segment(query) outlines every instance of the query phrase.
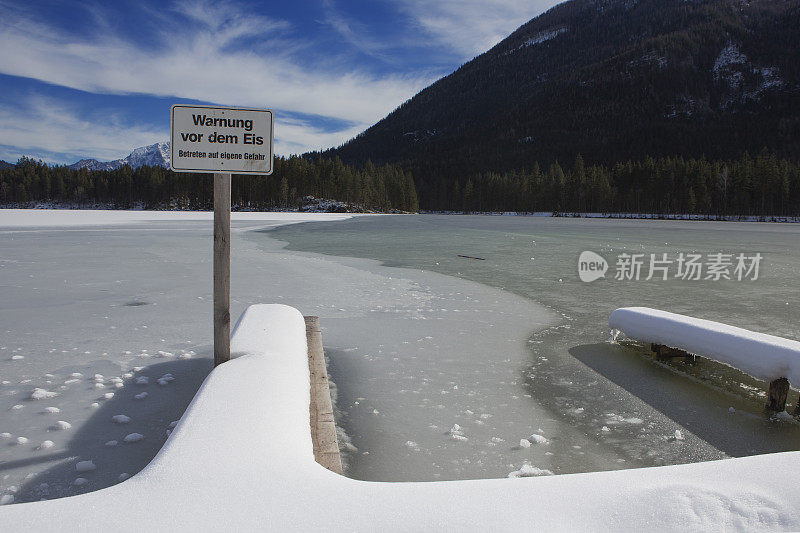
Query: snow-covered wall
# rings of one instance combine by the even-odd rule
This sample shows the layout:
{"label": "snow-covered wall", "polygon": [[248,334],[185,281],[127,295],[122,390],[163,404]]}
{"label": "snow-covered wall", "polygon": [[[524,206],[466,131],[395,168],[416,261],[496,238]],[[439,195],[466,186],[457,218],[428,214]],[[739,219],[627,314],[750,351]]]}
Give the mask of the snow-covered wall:
{"label": "snow-covered wall", "polygon": [[518,531],[522,529],[596,531],[738,530],[800,529],[800,491],[795,487],[800,471],[800,455],[796,452],[679,466],[545,477],[422,483],[383,483],[356,481],[330,472],[314,462],[309,426],[309,387],[304,320],[296,309],[279,305],[251,306],[236,325],[232,346],[235,358],[212,371],[162,450],[144,470],[123,483],[102,490],[68,498],[0,507],[0,523],[6,531],[134,531],[187,530],[364,531]]}
{"label": "snow-covered wall", "polygon": [[769,381],[782,377],[787,378],[792,385],[800,386],[800,342],[784,338],[751,331],[721,323],[644,307],[619,308],[610,315],[609,326],[624,333],[627,337],[644,342],[660,344],[679,349],[732,366],[758,379]]}

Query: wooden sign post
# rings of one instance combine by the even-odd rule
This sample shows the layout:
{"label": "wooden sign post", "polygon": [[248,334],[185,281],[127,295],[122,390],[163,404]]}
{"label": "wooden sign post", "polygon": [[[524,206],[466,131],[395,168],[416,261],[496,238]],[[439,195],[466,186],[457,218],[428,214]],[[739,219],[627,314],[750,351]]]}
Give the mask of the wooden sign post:
{"label": "wooden sign post", "polygon": [[272,174],[273,157],[274,117],[272,110],[203,106],[173,105],[171,112],[171,148],[170,167],[175,172],[213,173],[214,217],[213,256],[213,317],[214,361],[215,366],[230,360],[230,246],[231,174]]}
{"label": "wooden sign post", "polygon": [[215,173],[213,187],[214,209],[213,258],[213,310],[214,332],[214,362],[216,366],[230,359],[230,220],[231,198],[231,174],[225,173]]}

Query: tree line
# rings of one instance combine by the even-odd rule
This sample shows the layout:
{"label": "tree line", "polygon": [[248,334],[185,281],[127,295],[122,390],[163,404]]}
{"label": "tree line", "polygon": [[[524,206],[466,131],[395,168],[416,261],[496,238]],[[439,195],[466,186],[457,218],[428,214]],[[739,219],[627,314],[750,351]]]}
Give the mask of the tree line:
{"label": "tree line", "polygon": [[[305,196],[336,200],[376,211],[450,211],[477,212],[636,213],[663,215],[686,214],[710,217],[800,217],[800,163],[780,158],[766,150],[754,156],[746,153],[738,159],[725,161],[676,157],[634,159],[612,165],[599,164],[587,165],[579,154],[569,166],[555,162],[545,167],[534,163],[527,169],[504,172],[485,172],[451,178],[445,177],[416,182],[400,165],[388,164],[379,167],[368,162],[360,168],[343,164],[339,158],[305,157],[276,158],[272,177],[234,175],[232,181],[232,203],[235,209],[261,210],[297,208]],[[121,168],[109,171],[92,171],[49,165],[23,157],[12,168],[0,169],[0,205],[25,207],[40,203],[85,207],[208,210],[213,207],[211,174],[174,173],[162,167]]]}
{"label": "tree line", "polygon": [[485,172],[462,178],[433,180],[419,185],[421,209],[436,211],[496,212],[500,211],[576,213],[642,213],[662,215],[689,214],[713,217],[800,217],[800,164],[779,158],[773,153],[764,151],[754,157],[746,153],[734,161],[714,161],[676,157],[619,162],[613,165],[586,165],[580,155],[567,167],[555,162],[543,169],[535,162],[530,169],[503,173]]}
{"label": "tree line", "polygon": [[[134,169],[127,165],[114,170],[96,171],[49,165],[23,156],[13,167],[0,169],[0,205],[24,207],[44,203],[63,206],[90,207],[201,210],[213,209],[213,182],[211,174],[177,173],[165,168],[145,166]],[[413,179],[410,174],[396,165],[375,166],[370,162],[359,168],[343,164],[340,159],[292,157],[276,157],[272,176],[232,175],[232,207],[236,209],[259,210],[298,208],[306,195],[350,203],[355,208],[379,211],[418,211],[418,201]]]}

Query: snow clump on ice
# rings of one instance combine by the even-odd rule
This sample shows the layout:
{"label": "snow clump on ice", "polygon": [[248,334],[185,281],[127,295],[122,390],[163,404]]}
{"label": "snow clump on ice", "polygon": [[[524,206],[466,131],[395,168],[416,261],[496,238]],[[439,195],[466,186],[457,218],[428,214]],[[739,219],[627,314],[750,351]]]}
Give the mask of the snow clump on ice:
{"label": "snow clump on ice", "polygon": [[528,437],[528,439],[531,443],[538,444],[547,444],[550,442],[545,437],[539,434],[533,434]]}
{"label": "snow clump on ice", "polygon": [[114,415],[112,418],[113,421],[118,424],[126,424],[130,422],[131,418],[123,414],[118,414],[120,415]]}
{"label": "snow clump on ice", "polygon": [[451,428],[448,433],[451,439],[457,441],[466,442],[468,439],[464,434],[462,427],[455,423]]}
{"label": "snow clump on ice", "polygon": [[143,439],[144,437],[142,434],[138,433],[132,433],[127,435],[123,440],[127,443],[132,443],[137,442]]}
{"label": "snow clump on ice", "polygon": [[39,400],[51,398],[57,396],[57,392],[48,391],[45,389],[39,388],[35,388],[31,394],[29,399],[35,400]]}
{"label": "snow clump on ice", "polygon": [[91,471],[96,469],[96,465],[94,464],[92,460],[88,460],[84,461],[79,461],[75,466],[75,471],[81,473]]}
{"label": "snow clump on ice", "polygon": [[511,478],[532,477],[550,475],[554,475],[552,471],[545,469],[541,469],[532,465],[526,461],[518,470],[508,473],[507,477]]}

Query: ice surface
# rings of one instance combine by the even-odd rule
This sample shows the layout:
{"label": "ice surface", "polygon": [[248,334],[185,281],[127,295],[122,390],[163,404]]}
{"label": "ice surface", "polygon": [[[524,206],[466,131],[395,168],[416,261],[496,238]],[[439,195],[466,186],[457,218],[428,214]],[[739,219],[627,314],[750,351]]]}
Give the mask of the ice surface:
{"label": "ice surface", "polygon": [[[437,355],[421,353],[398,369],[381,364],[381,356],[405,361],[408,344],[392,356],[378,344],[342,341],[326,342],[331,361],[330,373],[338,383],[341,414],[337,418],[358,448],[372,451],[367,458],[354,454],[347,474],[362,479],[409,480],[506,475],[510,464],[520,465],[515,446],[495,446],[486,460],[476,451],[467,464],[451,441],[450,457],[425,463],[391,444],[392,438],[412,438],[435,455],[438,445],[413,435],[394,435],[398,420],[423,420],[420,429],[439,439],[455,420],[466,428],[470,446],[488,453],[485,440],[494,434],[516,444],[521,436],[537,432],[551,439],[545,460],[534,459],[537,466],[561,473],[670,464],[799,449],[800,425],[773,422],[762,415],[764,385],[745,380],[726,367],[707,361],[691,365],[658,365],[643,355],[638,343],[608,344],[608,316],[617,306],[646,305],[729,322],[753,330],[798,339],[796,318],[800,303],[787,289],[800,274],[799,224],[769,224],[663,221],[586,220],[518,217],[423,216],[356,219],[330,225],[279,228],[272,234],[289,242],[293,250],[377,259],[406,269],[402,273],[431,270],[472,280],[544,303],[557,314],[557,323],[541,331],[529,328],[527,350],[518,372],[503,376],[487,364],[478,379],[439,362],[439,370],[424,364]],[[750,254],[760,252],[769,258],[757,282],[617,281],[611,271],[606,279],[587,284],[578,279],[575,260],[583,250],[593,250],[613,264],[618,253],[660,254],[729,252]],[[463,400],[459,419],[446,402],[423,395],[428,386],[446,385],[451,380],[485,403],[495,418],[471,422],[463,411],[484,412]],[[363,417],[365,402],[355,406],[354,399],[363,395],[388,418]],[[543,416],[505,407],[499,414],[494,405],[524,406],[526,401],[545,408]],[[480,306],[471,301],[445,308],[467,323],[471,318],[464,310]],[[444,328],[446,342],[464,336],[459,325]],[[407,396],[418,400],[394,411],[385,405]],[[517,430],[475,434],[475,429],[504,425]],[[728,393],[742,381],[754,386],[753,393],[733,390],[735,402]],[[664,439],[673,433],[677,422],[682,428],[685,442]],[[488,259],[480,264],[457,258],[463,253]],[[400,379],[408,367],[419,371],[407,383]],[[719,416],[734,405],[738,416]],[[463,351],[483,351],[479,346],[462,346]],[[499,351],[485,350],[487,362]],[[431,334],[442,346],[442,331]],[[450,380],[428,369],[454,375]],[[408,336],[412,346],[422,336]]]}

